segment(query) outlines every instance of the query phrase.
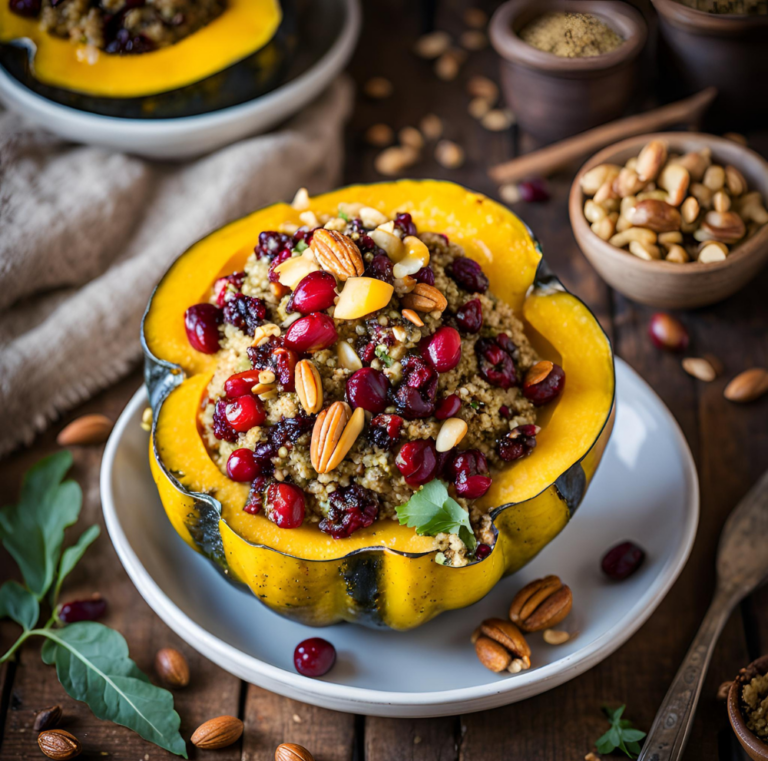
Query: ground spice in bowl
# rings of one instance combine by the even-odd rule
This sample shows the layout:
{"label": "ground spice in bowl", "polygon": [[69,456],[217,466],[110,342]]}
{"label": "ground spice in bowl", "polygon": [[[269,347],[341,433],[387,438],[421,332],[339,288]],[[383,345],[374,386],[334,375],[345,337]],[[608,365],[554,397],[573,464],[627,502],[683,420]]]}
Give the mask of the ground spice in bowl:
{"label": "ground spice in bowl", "polygon": [[749,730],[762,739],[768,739],[768,674],[756,676],[742,687],[743,714]]}
{"label": "ground spice in bowl", "polygon": [[608,53],[622,45],[624,41],[620,35],[599,19],[591,14],[567,12],[550,12],[538,17],[525,26],[519,34],[520,38],[528,44],[540,50],[565,58],[578,58],[593,57]]}

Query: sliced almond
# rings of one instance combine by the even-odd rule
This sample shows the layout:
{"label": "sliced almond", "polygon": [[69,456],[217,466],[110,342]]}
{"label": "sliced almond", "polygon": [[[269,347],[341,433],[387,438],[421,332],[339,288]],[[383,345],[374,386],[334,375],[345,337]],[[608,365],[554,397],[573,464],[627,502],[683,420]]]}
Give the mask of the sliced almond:
{"label": "sliced almond", "polygon": [[350,277],[361,276],[364,271],[364,266],[362,256],[357,246],[352,239],[340,232],[321,229],[313,233],[311,248],[317,261],[322,269],[332,274],[340,280],[345,281]]}
{"label": "sliced almond", "polygon": [[400,301],[406,309],[427,313],[435,311],[442,312],[447,308],[448,302],[441,292],[434,287],[424,283],[418,283],[415,287],[413,291],[405,295]]}
{"label": "sliced almond", "polygon": [[438,452],[447,452],[459,444],[466,434],[468,429],[467,423],[460,418],[450,418],[444,421],[436,439],[435,447]]}
{"label": "sliced almond", "polygon": [[418,327],[423,327],[424,323],[416,312],[411,309],[402,309],[402,317]]}
{"label": "sliced almond", "polygon": [[76,419],[62,429],[58,435],[57,442],[60,446],[74,446],[100,444],[107,440],[113,427],[113,422],[105,416],[100,414],[89,414]]}
{"label": "sliced almond", "polygon": [[323,403],[323,392],[322,381],[318,369],[311,360],[306,359],[298,362],[295,369],[295,384],[296,392],[305,411],[309,414],[313,414],[318,412],[322,409]]}
{"label": "sliced almond", "polygon": [[754,368],[745,371],[733,378],[726,387],[724,393],[725,398],[733,402],[744,403],[753,401],[757,399],[768,391],[768,371],[762,368]]}

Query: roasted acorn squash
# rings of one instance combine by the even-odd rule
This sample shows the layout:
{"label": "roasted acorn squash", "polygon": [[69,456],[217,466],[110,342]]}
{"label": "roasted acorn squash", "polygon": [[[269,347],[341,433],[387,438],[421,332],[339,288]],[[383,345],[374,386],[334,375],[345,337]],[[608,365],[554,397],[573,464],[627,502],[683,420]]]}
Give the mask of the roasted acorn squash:
{"label": "roasted acorn squash", "polygon": [[52,35],[40,28],[38,18],[26,18],[11,12],[7,0],[0,0],[0,42],[2,49],[0,60],[17,78],[46,97],[74,107],[105,114],[136,118],[187,115],[231,104],[260,94],[271,86],[279,74],[293,43],[284,20],[279,0],[228,0],[224,11],[205,26],[174,44],[151,52],[127,55],[106,54]]}
{"label": "roasted acorn squash", "polygon": [[547,271],[536,243],[516,215],[490,199],[445,181],[401,181],[341,189],[312,199],[313,211],[335,212],[340,202],[362,202],[393,216],[395,211],[409,211],[420,231],[445,232],[483,265],[494,292],[509,301],[525,321],[527,334],[541,356],[561,363],[569,379],[562,395],[537,421],[542,427],[534,457],[520,459],[496,476],[486,499],[492,506],[498,539],[490,556],[462,568],[436,564],[431,539],[393,521],[379,521],[345,539],[335,540],[309,524],[293,530],[281,530],[263,516],[243,512],[249,486],[228,480],[211,461],[197,428],[197,412],[216,360],[189,347],[183,323],[187,306],[206,299],[216,277],[241,269],[263,230],[276,229],[281,222],[298,222],[298,212],[284,203],[268,207],[212,233],[179,257],[154,292],[143,321],[146,379],[154,415],[150,455],[152,470],[169,519],[188,544],[217,562],[232,580],[240,581],[273,610],[305,624],[324,625],[343,620],[402,629],[418,626],[444,610],[465,607],[482,598],[501,578],[525,565],[562,530],[582,500],[611,432],[615,371],[610,343],[591,311]]}

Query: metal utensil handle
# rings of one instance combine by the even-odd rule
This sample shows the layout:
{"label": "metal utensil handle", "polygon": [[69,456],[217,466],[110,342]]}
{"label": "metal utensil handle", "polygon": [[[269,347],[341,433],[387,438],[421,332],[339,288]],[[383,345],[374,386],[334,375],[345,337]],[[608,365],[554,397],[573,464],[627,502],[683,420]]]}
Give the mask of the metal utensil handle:
{"label": "metal utensil handle", "polygon": [[718,588],[703,621],[658,711],[651,729],[646,738],[638,761],[676,761],[681,757],[687,741],[706,672],[717,640],[738,598],[733,589]]}

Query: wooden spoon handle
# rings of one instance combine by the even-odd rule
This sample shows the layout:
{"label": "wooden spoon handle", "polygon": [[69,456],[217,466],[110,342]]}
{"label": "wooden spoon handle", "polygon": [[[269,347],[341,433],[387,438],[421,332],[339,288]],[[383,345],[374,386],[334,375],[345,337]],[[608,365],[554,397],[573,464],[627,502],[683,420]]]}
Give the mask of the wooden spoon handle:
{"label": "wooden spoon handle", "polygon": [[541,149],[490,168],[488,174],[497,183],[516,182],[531,176],[547,176],[585,154],[591,154],[605,146],[634,135],[657,131],[671,125],[697,121],[718,94],[716,88],[710,87],[688,98],[647,112],[631,116],[602,125]]}

